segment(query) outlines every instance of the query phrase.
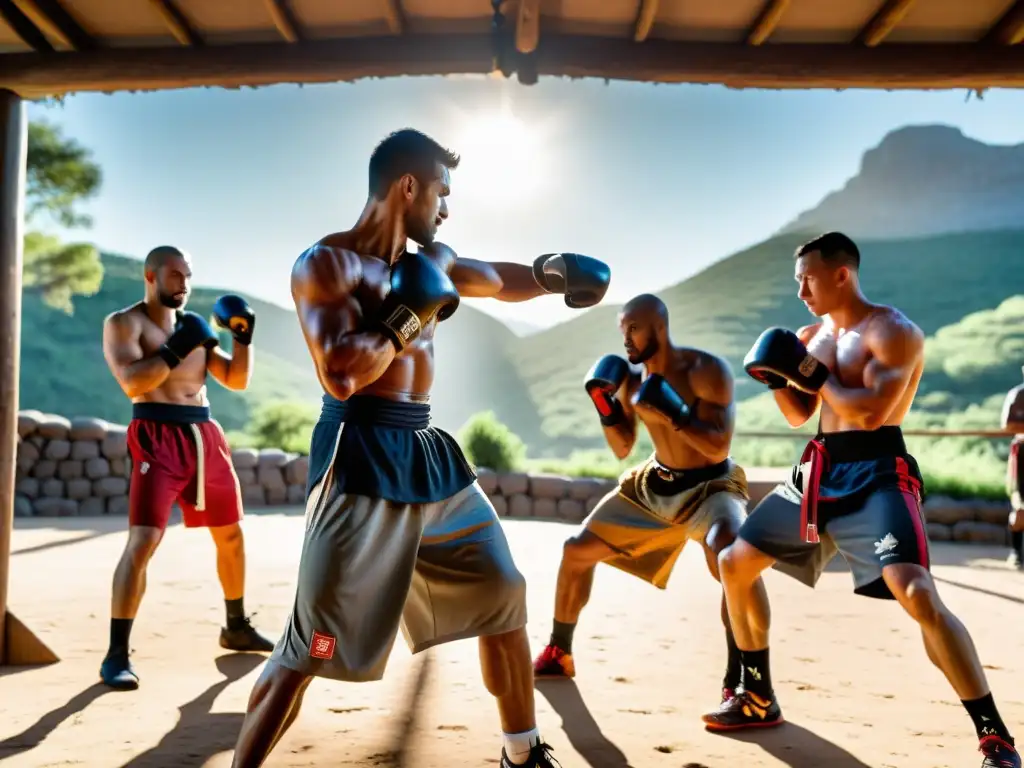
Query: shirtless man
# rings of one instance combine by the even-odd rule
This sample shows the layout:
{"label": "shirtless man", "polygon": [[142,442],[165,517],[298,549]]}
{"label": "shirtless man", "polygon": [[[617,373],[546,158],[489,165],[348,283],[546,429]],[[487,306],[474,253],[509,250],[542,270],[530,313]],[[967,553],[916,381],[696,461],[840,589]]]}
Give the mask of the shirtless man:
{"label": "shirtless man", "polygon": [[[311,442],[307,522],[294,607],[281,639],[253,690],[234,756],[234,768],[257,768],[298,714],[302,696],[313,676],[357,683],[381,679],[400,626],[413,654],[455,640],[478,637],[484,682],[497,701],[504,737],[500,767],[552,768],[555,764],[536,727],[523,576],[516,567],[497,515],[453,437],[429,425],[429,395],[434,375],[433,340],[437,325],[455,313],[461,296],[519,302],[552,293],[561,294],[569,307],[589,307],[602,300],[611,278],[607,267],[594,259],[570,254],[541,256],[531,265],[460,260],[450,248],[435,241],[437,229],[447,219],[450,176],[460,158],[417,130],[401,130],[383,140],[369,159],[369,198],[353,229],[327,236],[300,256],[292,271],[292,296],[325,396]],[[472,386],[472,350],[466,350],[467,386]],[[407,251],[407,239],[420,244],[419,252]]]}
{"label": "shirtless man", "polygon": [[[572,641],[578,618],[589,598],[597,563],[607,563],[663,589],[686,542],[693,539],[702,545],[711,575],[718,580],[718,555],[734,538],[744,518],[749,497],[745,474],[729,457],[735,418],[732,375],[728,362],[701,350],[675,346],[670,338],[667,308],[656,296],[644,294],[627,302],[618,318],[628,359],[608,354],[597,361],[585,379],[585,387],[599,413],[606,441],[616,457],[624,460],[633,450],[637,437],[637,418],[645,425],[654,445],[654,454],[621,477],[619,487],[604,497],[584,522],[578,534],[566,540],[558,576],[551,641],[533,663],[536,677],[575,677]],[[723,702],[732,697],[740,681],[739,654],[733,638],[723,594],[722,613],[729,655],[723,687]],[[757,585],[755,599],[767,600],[763,587]],[[642,365],[643,376],[630,366]]]}
{"label": "shirtless man", "polygon": [[112,373],[134,406],[127,434],[132,464],[129,495],[129,537],[114,574],[109,649],[99,672],[104,683],[119,690],[137,689],[140,681],[129,659],[129,635],[146,587],[146,566],[163,537],[175,500],[181,506],[185,527],[209,527],[217,551],[217,571],[225,597],[227,621],[220,634],[220,646],[229,650],[270,652],[274,644],[256,631],[245,614],[243,604],[245,565],[240,487],[230,459],[230,449],[220,425],[211,418],[205,387],[208,373],[230,390],[245,390],[251,378],[251,341],[256,317],[241,296],[223,295],[214,306],[215,321],[234,336],[230,357],[219,348],[217,335],[201,315],[183,310],[190,291],[191,267],[189,256],[176,248],[162,245],[149,253],[145,262],[145,295],[142,301],[106,317],[103,329],[104,356]]}
{"label": "shirtless man", "polygon": [[1008,560],[1009,566],[1024,570],[1024,497],[1024,453],[1021,449],[1024,444],[1024,384],[1020,384],[1009,391],[1004,401],[1001,418],[1001,429],[1015,435],[1011,443],[1007,466],[1007,491],[1010,501],[1011,509],[1008,521],[1011,532],[1011,550]]}
{"label": "shirtless man", "polygon": [[804,244],[795,252],[798,296],[821,322],[800,329],[796,334],[781,328],[768,329],[745,357],[745,371],[772,389],[777,405],[792,427],[803,425],[821,408],[818,435],[808,445],[789,481],[777,487],[748,515],[735,542],[718,559],[732,625],[742,657],[743,677],[740,694],[703,719],[710,730],[728,730],[782,724],[782,714],[773,691],[768,660],[769,613],[755,591],[758,576],[771,565],[812,587],[838,550],[852,570],[856,595],[897,601],[920,626],[928,658],[945,674],[976,726],[985,768],[1019,768],[1022,764],[1006,725],[1001,720],[971,638],[963,625],[942,602],[930,573],[929,548],[921,506],[922,475],[904,443],[900,425],[914,398],[924,366],[922,331],[897,309],[868,302],[859,286],[860,252],[846,235],[833,231]]}

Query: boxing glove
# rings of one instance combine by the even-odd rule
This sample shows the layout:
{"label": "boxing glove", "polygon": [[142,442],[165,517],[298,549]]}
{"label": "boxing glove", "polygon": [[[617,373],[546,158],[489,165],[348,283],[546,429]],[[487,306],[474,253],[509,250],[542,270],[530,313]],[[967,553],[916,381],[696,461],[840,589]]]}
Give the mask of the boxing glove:
{"label": "boxing glove", "polygon": [[461,299],[451,278],[423,253],[405,252],[391,269],[390,289],[380,308],[377,321],[381,331],[390,338],[399,352],[420,335],[421,331],[436,317],[440,322],[452,316],[459,305]]}
{"label": "boxing glove", "polygon": [[564,294],[566,305],[571,308],[586,308],[598,304],[604,297],[610,283],[610,268],[599,260],[573,253],[560,253],[558,254],[545,254],[537,258],[533,265],[534,278],[540,287],[549,293]]}
{"label": "boxing glove", "polygon": [[255,321],[255,313],[242,297],[230,294],[222,296],[215,302],[212,312],[215,323],[218,327],[230,331],[233,337],[238,343],[246,346],[250,344],[253,336]]}
{"label": "boxing glove", "polygon": [[660,413],[678,429],[689,423],[690,417],[690,409],[683,399],[661,375],[651,374],[641,385],[633,397],[634,407],[639,411],[646,409]]}
{"label": "boxing glove", "polygon": [[210,350],[218,345],[218,337],[207,321],[199,314],[190,311],[180,312],[173,332],[159,349],[158,352],[171,369],[175,367],[200,345]]}
{"label": "boxing glove", "polygon": [[778,389],[779,384],[778,379],[783,379],[797,388],[810,393],[816,393],[824,384],[830,374],[828,367],[809,353],[806,347],[795,333],[787,329],[775,327],[769,329],[762,333],[744,358],[744,369],[753,378]]}
{"label": "boxing glove", "polygon": [[613,426],[623,421],[624,415],[621,403],[614,396],[630,374],[629,363],[623,358],[616,355],[605,355],[597,361],[586,375],[584,385],[598,412],[603,426]]}

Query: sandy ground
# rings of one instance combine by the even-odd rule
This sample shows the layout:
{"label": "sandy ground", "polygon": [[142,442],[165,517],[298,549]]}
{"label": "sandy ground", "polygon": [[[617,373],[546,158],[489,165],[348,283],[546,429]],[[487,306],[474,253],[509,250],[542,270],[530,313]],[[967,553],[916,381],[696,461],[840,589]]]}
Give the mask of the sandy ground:
{"label": "sandy ground", "polygon": [[[981,764],[971,723],[946,682],[925,658],[917,630],[895,604],[854,597],[845,567],[837,564],[814,592],[774,572],[766,577],[773,606],[774,680],[789,723],[773,731],[735,738],[705,733],[698,716],[716,702],[725,659],[717,590],[696,547],[686,551],[665,593],[606,567],[599,568],[592,600],[577,632],[577,681],[538,684],[538,722],[563,766],[710,768],[736,766],[961,768]],[[15,766],[226,767],[262,656],[225,654],[216,643],[223,607],[207,532],[171,528],[150,570],[148,593],[133,635],[134,658],[144,686],[133,693],[109,692],[95,681],[108,636],[108,596],[112,569],[125,540],[124,519],[19,520],[13,541],[10,608],[62,656],[61,663],[44,668],[0,671],[0,762]],[[361,686],[314,681],[299,720],[272,757],[268,766],[396,766],[395,752],[405,745],[405,768],[497,765],[500,735],[494,708],[479,676],[476,642],[463,640],[430,653],[430,675],[410,726],[408,697],[424,656],[413,658],[399,639],[385,681]],[[1024,672],[1024,577],[1007,569],[1001,549],[938,544],[935,571],[945,601],[971,628],[1005,719],[1024,724],[1024,697],[1011,682]],[[303,523],[298,514],[269,511],[246,519],[249,568],[247,607],[258,612],[255,622],[276,636],[290,607]],[[508,521],[505,526],[530,588],[531,639],[536,653],[548,635],[559,545],[572,528],[558,523]]]}

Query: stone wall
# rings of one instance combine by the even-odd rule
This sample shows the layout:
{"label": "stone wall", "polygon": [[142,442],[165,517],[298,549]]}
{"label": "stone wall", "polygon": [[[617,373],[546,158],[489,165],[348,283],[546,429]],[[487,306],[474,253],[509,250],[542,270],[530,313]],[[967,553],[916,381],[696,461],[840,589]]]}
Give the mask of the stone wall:
{"label": "stone wall", "polygon": [[[127,448],[126,427],[91,418],[73,419],[32,411],[21,411],[18,422],[19,437],[15,515],[20,516],[71,516],[126,515],[131,462]],[[558,520],[573,523],[580,522],[615,485],[614,481],[590,478],[572,478],[548,474],[497,473],[481,468],[478,480],[502,517]],[[240,482],[245,508],[303,505],[308,459],[276,449],[239,449],[232,452],[232,460]],[[930,540],[1007,544],[1008,503],[931,496],[924,505]],[[748,469],[753,505],[788,475],[788,468]]]}

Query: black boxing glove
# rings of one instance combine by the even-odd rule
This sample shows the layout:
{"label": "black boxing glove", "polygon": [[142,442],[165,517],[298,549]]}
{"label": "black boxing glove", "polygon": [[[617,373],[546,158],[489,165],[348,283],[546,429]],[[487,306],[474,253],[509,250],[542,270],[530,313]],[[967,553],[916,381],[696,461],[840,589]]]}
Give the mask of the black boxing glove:
{"label": "black boxing glove", "polygon": [[630,366],[624,358],[616,355],[605,355],[594,364],[586,376],[584,385],[598,412],[603,426],[610,427],[620,423],[624,420],[624,413],[621,402],[614,396],[630,374]]}
{"label": "black boxing glove", "polygon": [[638,410],[647,409],[658,412],[664,416],[678,429],[687,425],[690,420],[691,409],[682,398],[662,376],[657,374],[651,374],[641,385],[633,397],[634,407]]}
{"label": "black boxing glove", "polygon": [[203,346],[208,350],[218,346],[218,337],[207,321],[199,314],[190,311],[180,312],[173,333],[159,349],[158,353],[172,370],[193,351],[199,346]]}
{"label": "black boxing glove", "polygon": [[775,327],[769,329],[762,333],[744,359],[744,369],[753,378],[774,388],[779,388],[778,382],[780,378],[797,388],[810,393],[815,393],[824,385],[830,374],[828,367],[808,352],[806,347],[796,334],[787,329]]}
{"label": "black boxing glove", "polygon": [[435,317],[440,321],[447,319],[456,311],[460,302],[458,291],[449,276],[431,259],[423,253],[405,252],[391,269],[390,290],[380,308],[377,322],[382,332],[389,337],[399,352],[419,336],[421,332]]}
{"label": "black boxing glove", "polygon": [[534,279],[546,292],[564,294],[566,307],[574,308],[586,308],[598,304],[604,297],[610,283],[610,269],[606,264],[594,258],[572,253],[558,253],[556,254],[545,254],[537,258],[533,265]]}
{"label": "black boxing glove", "polygon": [[242,297],[228,294],[220,297],[215,303],[212,310],[215,324],[219,327],[229,331],[238,343],[246,346],[250,344],[253,336],[255,321],[255,313]]}

